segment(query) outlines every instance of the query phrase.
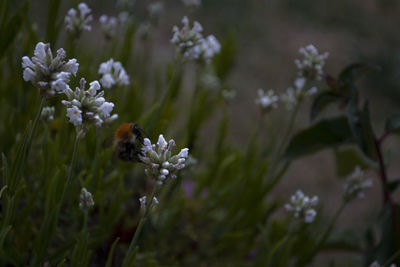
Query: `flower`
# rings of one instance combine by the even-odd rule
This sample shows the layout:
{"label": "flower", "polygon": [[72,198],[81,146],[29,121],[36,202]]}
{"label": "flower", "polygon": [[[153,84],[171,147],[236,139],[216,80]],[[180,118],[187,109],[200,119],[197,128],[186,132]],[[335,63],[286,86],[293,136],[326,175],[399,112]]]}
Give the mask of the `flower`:
{"label": "flower", "polygon": [[142,149],[142,155],[138,156],[145,165],[145,171],[148,176],[155,179],[160,183],[170,178],[176,178],[177,171],[183,169],[185,166],[185,162],[188,157],[189,148],[184,148],[176,155],[172,155],[172,150],[175,145],[175,141],[171,139],[168,143],[161,133],[156,144],[152,144],[150,140],[147,138],[144,139]]}
{"label": "flower", "polygon": [[[381,267],[381,266],[378,261],[373,261],[375,262],[371,263],[372,264],[368,266],[370,267]],[[394,264],[392,264],[388,267],[396,267],[397,265],[393,263]]]}
{"label": "flower", "polygon": [[273,108],[277,108],[278,105],[277,105],[279,98],[274,92],[273,90],[268,90],[268,92],[263,92],[265,91],[261,88],[257,90],[258,96],[255,101],[256,105],[260,106],[263,111],[269,111]]}
{"label": "flower", "polygon": [[173,30],[173,36],[170,41],[172,43],[176,46],[176,50],[182,55],[184,59],[191,60],[202,60],[209,64],[214,55],[220,52],[221,46],[217,39],[212,34],[205,38],[204,39],[202,33],[203,29],[200,23],[196,21],[190,27],[189,19],[185,16],[182,20],[183,27],[174,26],[172,32]]}
{"label": "flower", "polygon": [[115,36],[117,29],[118,22],[117,18],[112,16],[108,17],[107,15],[102,15],[99,19],[99,21],[101,25],[101,29],[106,39],[110,39]]}
{"label": "flower", "polygon": [[92,15],[90,14],[92,10],[88,7],[86,3],[80,3],[78,6],[78,10],[72,8],[68,11],[64,21],[65,22],[67,31],[69,31],[79,37],[82,32],[85,31],[91,31],[91,27],[89,24],[93,19]]}
{"label": "flower", "polygon": [[318,91],[316,87],[308,88],[310,89],[305,89],[305,87],[307,80],[302,77],[298,77],[294,82],[293,86],[288,88],[285,93],[284,92],[281,96],[281,100],[285,103],[288,110],[292,110],[297,104],[300,101],[306,96],[310,96],[314,94]]}
{"label": "flower", "polygon": [[83,210],[88,210],[93,207],[95,203],[94,202],[92,194],[88,191],[87,192],[86,188],[82,188],[81,191],[80,196],[80,200],[79,207]]}
{"label": "flower", "polygon": [[27,56],[22,57],[23,79],[30,82],[39,89],[40,94],[44,97],[49,97],[54,96],[56,92],[61,93],[70,87],[68,85],[71,75],[76,76],[79,65],[76,59],[71,59],[65,62],[66,53],[63,48],[58,49],[56,53],[56,57],[54,57],[50,48],[50,44],[45,44],[40,42],[35,46],[34,55],[31,59]]}
{"label": "flower", "polygon": [[71,123],[76,127],[77,131],[84,130],[91,124],[95,125],[97,128],[113,121],[118,118],[118,114],[111,115],[114,105],[114,104],[105,100],[103,96],[105,92],[100,91],[101,87],[98,81],[91,82],[88,90],[85,90],[86,81],[83,77],[80,82],[80,87],[77,87],[74,92],[69,88],[64,92],[68,99],[61,102],[67,107],[67,117],[69,117]]}
{"label": "flower", "polygon": [[182,0],[182,1],[186,6],[191,7],[197,7],[201,6],[201,0]]}
{"label": "flower", "polygon": [[295,59],[295,63],[299,71],[298,76],[306,79],[313,80],[321,80],[323,73],[323,68],[325,64],[325,61],[330,53],[325,52],[320,55],[317,49],[314,45],[310,44],[309,46],[303,47],[299,49],[299,53],[303,55],[303,59]]}
{"label": "flower", "polygon": [[49,123],[54,120],[55,108],[54,106],[43,107],[41,114],[41,118],[47,123]]}
{"label": "flower", "polygon": [[309,223],[313,222],[315,218],[317,213],[315,209],[312,208],[317,205],[319,200],[317,196],[314,196],[311,198],[305,195],[304,194],[301,190],[297,190],[295,194],[291,196],[290,201],[290,203],[286,204],[285,205],[285,209],[290,212],[293,212],[295,218],[299,218],[305,222],[305,223]]}
{"label": "flower", "polygon": [[155,1],[157,2],[150,3],[147,7],[148,12],[150,17],[153,22],[153,23],[157,24],[160,18],[162,13],[163,13],[164,7],[163,8],[163,3],[159,1]]}
{"label": "flower", "polygon": [[[142,196],[144,197],[139,198],[139,202],[140,202],[141,209],[145,210],[146,208],[146,201],[147,197],[146,196]],[[153,200],[151,204],[153,208],[156,205],[160,204],[159,203],[158,199],[155,197],[153,197]]]}
{"label": "flower", "polygon": [[364,173],[359,166],[357,166],[352,173],[348,176],[344,185],[344,197],[347,202],[356,198],[363,198],[364,196],[364,189],[371,187],[372,187],[372,180],[370,179],[364,179]]}
{"label": "flower", "polygon": [[114,88],[130,84],[129,77],[126,72],[121,63],[117,61],[115,63],[113,59],[110,59],[109,61],[102,63],[101,63],[99,68],[98,73],[102,75],[100,81],[103,87],[108,88]]}

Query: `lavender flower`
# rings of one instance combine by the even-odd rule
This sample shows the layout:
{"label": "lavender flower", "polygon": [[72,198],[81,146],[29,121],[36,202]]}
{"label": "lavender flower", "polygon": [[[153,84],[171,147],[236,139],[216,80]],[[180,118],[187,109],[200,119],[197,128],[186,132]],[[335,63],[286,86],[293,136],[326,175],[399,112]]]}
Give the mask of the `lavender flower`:
{"label": "lavender flower", "polygon": [[106,102],[103,96],[104,92],[102,91],[98,92],[100,89],[100,85],[98,81],[91,82],[88,90],[85,90],[86,81],[83,77],[80,82],[80,87],[77,87],[75,92],[68,88],[65,93],[68,99],[61,102],[67,107],[67,117],[69,117],[70,121],[77,129],[78,134],[82,129],[84,133],[90,124],[100,127],[113,121],[118,118],[118,114],[111,115],[114,105],[112,102]]}
{"label": "lavender flower", "polygon": [[143,155],[139,156],[141,160],[146,166],[145,171],[146,175],[156,180],[161,183],[169,178],[173,179],[177,177],[176,175],[177,171],[183,169],[185,166],[185,162],[188,157],[188,148],[184,148],[176,155],[172,155],[172,150],[175,145],[175,141],[171,139],[168,143],[161,134],[156,144],[152,144],[150,140],[147,138],[144,139],[142,150]]}
{"label": "lavender flower", "polygon": [[291,196],[290,201],[291,202],[285,205],[285,209],[290,212],[293,212],[295,218],[299,218],[305,222],[305,223],[309,223],[313,222],[317,213],[315,209],[312,208],[318,204],[318,197],[314,196],[311,198],[305,195],[304,194],[301,190],[297,190],[295,194]]}
{"label": "lavender flower", "polygon": [[85,31],[91,31],[91,27],[89,24],[93,19],[92,15],[91,14],[91,10],[87,5],[86,3],[81,3],[78,5],[78,9],[71,8],[68,12],[64,20],[66,27],[67,31],[69,31],[75,35],[75,36],[79,37],[82,32]]}
{"label": "lavender flower", "polygon": [[344,196],[346,201],[350,201],[356,198],[363,198],[364,196],[364,189],[371,187],[372,187],[372,180],[370,179],[364,179],[364,173],[359,166],[357,166],[352,173],[348,176],[344,185],[345,196]]}
{"label": "lavender flower", "polygon": [[201,60],[209,63],[214,56],[216,54],[220,52],[221,46],[217,39],[212,35],[210,35],[204,39],[202,33],[203,29],[201,25],[196,20],[191,27],[190,25],[189,20],[186,16],[182,19],[183,28],[176,26],[173,27],[173,36],[170,41],[175,45],[178,52],[182,55],[184,59],[191,60]]}
{"label": "lavender flower", "polygon": [[99,21],[101,25],[101,29],[106,39],[110,39],[114,37],[117,31],[118,22],[117,18],[112,16],[108,17],[107,15],[102,15],[99,19]]}
{"label": "lavender flower", "polygon": [[41,114],[41,118],[47,123],[49,123],[53,121],[54,120],[55,108],[54,106],[43,107]]}
{"label": "lavender flower", "polygon": [[33,85],[37,87],[42,97],[49,97],[54,96],[56,92],[61,93],[70,88],[68,85],[71,75],[75,76],[78,70],[79,65],[76,59],[71,59],[65,62],[66,53],[63,48],[58,49],[56,57],[54,57],[50,48],[50,44],[45,44],[40,42],[35,46],[34,55],[31,59],[26,56],[22,57],[23,79],[26,81],[31,81]]}
{"label": "lavender flower", "polygon": [[[144,196],[140,198],[139,199],[140,205],[142,210],[145,211],[146,207],[146,202],[147,198],[148,197]],[[159,202],[157,198],[155,197],[153,197],[153,200],[151,204],[152,207],[151,208],[159,204]]]}
{"label": "lavender flower", "polygon": [[98,73],[102,75],[100,81],[103,87],[108,88],[114,88],[123,86],[128,85],[130,84],[129,77],[126,72],[121,63],[112,59],[108,61],[103,63],[101,63],[99,68]]}
{"label": "lavender flower", "polygon": [[94,202],[92,194],[88,191],[87,192],[86,188],[82,188],[81,191],[80,196],[80,200],[79,207],[83,210],[88,210],[93,207],[95,203]]}

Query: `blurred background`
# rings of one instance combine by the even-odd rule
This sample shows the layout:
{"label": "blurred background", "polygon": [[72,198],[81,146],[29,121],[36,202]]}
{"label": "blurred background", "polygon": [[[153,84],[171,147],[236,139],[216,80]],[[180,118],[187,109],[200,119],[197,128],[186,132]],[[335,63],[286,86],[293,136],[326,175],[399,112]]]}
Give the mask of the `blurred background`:
{"label": "blurred background", "polygon": [[[296,77],[296,68],[293,60],[299,57],[298,49],[312,43],[322,52],[326,51],[330,54],[325,69],[329,73],[334,76],[347,65],[354,62],[366,62],[378,65],[382,69],[378,72],[370,73],[359,82],[362,98],[371,100],[371,112],[376,131],[381,134],[384,124],[383,119],[397,109],[400,102],[400,15],[400,2],[396,0],[339,0],[333,1],[301,0],[202,0],[202,6],[191,9],[178,0],[162,1],[162,9],[158,26],[153,29],[152,36],[153,54],[146,56],[146,42],[132,45],[135,50],[144,55],[143,59],[155,65],[161,62],[168,62],[174,57],[173,48],[169,41],[172,36],[171,28],[175,25],[180,25],[182,17],[186,16],[201,23],[206,35],[213,34],[221,41],[231,37],[235,42],[235,56],[233,68],[228,80],[236,95],[230,104],[229,111],[233,119],[229,131],[229,138],[238,146],[244,145],[249,137],[249,130],[259,118],[259,111],[254,102],[257,88],[271,89],[282,92],[291,86],[290,82]],[[335,154],[331,151],[324,151],[301,159],[292,164],[283,181],[273,193],[287,198],[298,188],[306,188],[307,193],[311,195],[318,194],[328,210],[338,206],[342,198],[342,182],[335,176]],[[337,231],[353,228],[362,240],[366,226],[376,221],[381,204],[381,195],[379,181],[374,179],[375,186],[367,192],[367,199],[352,202],[339,220]],[[47,14],[47,9],[43,7],[48,1],[31,1],[29,16],[40,36],[44,36]],[[94,20],[93,25],[99,24],[98,19],[102,14],[118,16],[119,10],[115,1],[86,0],[93,12]],[[281,118],[286,119],[283,108],[268,115],[271,120],[263,130],[262,135],[266,139],[279,136]],[[103,39],[99,27],[93,26],[93,32],[83,37],[81,49],[98,49],[94,52],[101,55]],[[334,259],[344,258],[343,262],[351,266],[352,262],[359,262],[361,255],[335,252],[320,254],[314,263],[315,267]],[[392,149],[399,145],[395,137],[391,137],[385,145],[393,154],[393,161],[389,170],[389,177],[399,177],[400,167],[399,154]],[[134,4],[128,5],[139,27],[146,17],[147,7],[152,1],[136,0]],[[206,146],[210,136],[215,136],[216,124],[222,115],[218,114],[203,127],[200,144]],[[310,125],[309,102],[301,107],[304,109],[296,122],[296,130]],[[63,1],[59,16],[63,16],[68,9],[77,5],[79,1]],[[190,65],[184,81],[184,90],[193,90]],[[338,110],[333,107],[325,115],[333,114]],[[366,175],[373,178],[377,175],[371,170]],[[400,196],[398,191],[393,196],[399,202]],[[133,72],[128,73],[132,79],[138,78]],[[60,44],[54,43],[51,47],[58,48]],[[322,210],[322,218],[327,213]]]}

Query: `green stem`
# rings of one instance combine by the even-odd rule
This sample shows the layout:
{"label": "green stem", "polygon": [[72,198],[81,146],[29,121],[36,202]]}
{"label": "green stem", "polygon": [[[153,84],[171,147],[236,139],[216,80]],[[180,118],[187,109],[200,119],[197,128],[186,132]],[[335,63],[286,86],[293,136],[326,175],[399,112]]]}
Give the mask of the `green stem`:
{"label": "green stem", "polygon": [[71,163],[68,172],[66,180],[62,193],[61,198],[59,203],[59,207],[61,207],[65,194],[67,191],[69,187],[72,177],[73,173],[76,163],[78,151],[78,149],[80,141],[81,138],[79,134],[77,134],[74,145],[74,148]]}
{"label": "green stem", "polygon": [[331,222],[326,230],[322,236],[319,240],[314,248],[311,252],[311,253],[307,255],[305,259],[300,265],[303,266],[302,264],[308,263],[322,247],[325,243],[327,239],[332,231],[335,224],[336,224],[337,220],[343,211],[347,203],[348,202],[343,202],[342,204],[336,212]]}
{"label": "green stem", "polygon": [[96,141],[95,155],[94,156],[92,169],[91,173],[90,184],[90,191],[94,193],[96,193],[96,192],[98,185],[98,165],[100,149],[101,144],[101,140],[100,136],[97,136]]}
{"label": "green stem", "polygon": [[127,267],[133,256],[135,247],[138,240],[138,238],[142,230],[143,226],[148,218],[152,203],[157,190],[157,185],[155,185],[151,194],[150,198],[147,199],[144,214],[141,219],[140,218],[139,224],[132,239],[129,247],[124,260],[122,264],[122,267]]}

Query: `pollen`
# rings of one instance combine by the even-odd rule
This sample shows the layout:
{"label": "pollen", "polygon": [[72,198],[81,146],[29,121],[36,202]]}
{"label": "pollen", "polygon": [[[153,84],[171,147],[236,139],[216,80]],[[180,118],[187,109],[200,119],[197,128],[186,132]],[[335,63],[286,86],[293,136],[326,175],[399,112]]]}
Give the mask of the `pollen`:
{"label": "pollen", "polygon": [[133,129],[134,123],[125,123],[121,125],[120,126],[116,131],[114,135],[115,139],[119,140],[124,139],[128,139],[133,136],[132,127]]}

